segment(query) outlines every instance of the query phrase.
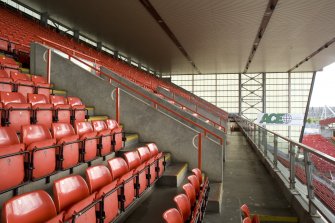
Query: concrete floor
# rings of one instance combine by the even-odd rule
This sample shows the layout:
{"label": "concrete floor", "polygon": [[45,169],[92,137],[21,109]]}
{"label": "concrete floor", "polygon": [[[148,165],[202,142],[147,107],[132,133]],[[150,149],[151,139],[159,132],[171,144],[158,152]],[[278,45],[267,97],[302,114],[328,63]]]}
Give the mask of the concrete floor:
{"label": "concrete floor", "polygon": [[257,156],[244,137],[240,132],[235,132],[227,136],[229,144],[227,148],[227,158],[224,164],[223,181],[223,186],[224,190],[223,195],[222,209],[220,214],[207,213],[205,217],[205,223],[240,222],[240,213],[239,208],[242,204],[247,203],[252,213],[257,213],[262,215],[285,216],[295,216],[293,211],[286,200],[278,187]]}
{"label": "concrete floor", "polygon": [[[206,213],[204,222],[208,223],[231,222],[236,223],[240,222],[240,213],[239,208],[243,203],[247,203],[252,212],[265,215],[284,216],[295,216],[293,211],[275,183],[265,168],[252,149],[247,143],[246,139],[239,132],[230,134],[228,136],[227,158],[224,164],[223,183],[224,190],[223,195],[222,210],[220,214],[214,213]],[[148,198],[141,203],[131,215],[127,218],[125,222],[130,223],[140,222],[147,223],[151,223],[163,222],[161,216],[164,211],[174,206],[173,197],[183,191],[179,188],[161,187],[156,187]]]}

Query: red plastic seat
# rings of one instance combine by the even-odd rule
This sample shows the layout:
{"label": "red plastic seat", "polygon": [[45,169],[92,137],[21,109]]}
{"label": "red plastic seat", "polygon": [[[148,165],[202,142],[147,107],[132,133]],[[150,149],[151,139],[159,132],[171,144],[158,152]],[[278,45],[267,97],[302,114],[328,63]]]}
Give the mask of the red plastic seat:
{"label": "red plastic seat", "polygon": [[151,158],[151,154],[149,148],[146,146],[141,147],[137,148],[137,151],[141,160],[141,163],[146,165],[147,167],[148,165],[150,175],[148,175],[149,180],[149,184],[151,184],[156,180],[157,176],[156,169],[157,163],[158,161],[154,159],[156,158]]}
{"label": "red plastic seat", "polygon": [[0,191],[3,191],[12,188],[21,184],[24,180],[24,154],[23,152],[25,148],[23,144],[20,144],[18,137],[16,133],[12,128],[8,127],[0,127],[0,179],[4,179],[0,181]]}
{"label": "red plastic seat", "polygon": [[61,158],[59,162],[59,165],[60,169],[67,169],[73,167],[79,163],[80,159],[79,151],[80,145],[81,144],[77,141],[79,140],[79,135],[75,134],[75,132],[72,126],[68,123],[53,123],[52,126],[52,135],[57,141],[57,145],[61,145],[60,146],[57,150],[57,155]]}
{"label": "red plastic seat", "polygon": [[174,199],[173,199],[176,205],[178,210],[182,216],[184,222],[185,222],[190,218],[191,212],[191,206],[190,201],[186,195],[184,194],[180,194],[176,196],[175,195]]}
{"label": "red plastic seat", "polygon": [[37,91],[36,93],[38,94],[42,94],[49,98],[50,94],[51,85],[47,82],[46,78],[42,76],[32,75],[31,79],[32,79],[34,85]]}
{"label": "red plastic seat", "polygon": [[[242,220],[243,219],[249,218],[250,222],[251,223],[260,223],[260,220],[258,215],[251,216],[249,208],[246,204],[244,204],[240,207]],[[247,222],[249,222],[248,219]]]}
{"label": "red plastic seat", "polygon": [[189,199],[190,203],[192,207],[195,205],[196,201],[196,192],[194,186],[190,183],[186,183],[188,184],[183,185],[183,187],[182,187],[185,193]]}
{"label": "red plastic seat", "polygon": [[[64,221],[68,221],[72,220],[77,213],[88,207],[94,202],[95,197],[95,193],[90,195],[88,187],[85,181],[81,176],[77,175],[73,175],[54,181],[53,187],[53,191],[55,203],[56,208],[58,212],[64,211]],[[75,222],[96,222],[95,206],[93,206],[84,213],[80,215],[76,218]]]}
{"label": "red plastic seat", "polygon": [[[134,184],[132,180],[127,181],[129,182],[124,182],[134,176],[131,170],[130,172],[127,164],[125,160],[119,157],[112,159],[108,160],[108,166],[110,170],[113,180],[117,180],[117,185],[125,184],[124,185],[124,201],[123,208],[121,205],[121,210],[129,206],[132,202],[134,200],[135,194]],[[119,190],[118,194],[121,194],[121,190]]]}
{"label": "red plastic seat", "polygon": [[30,152],[30,158],[29,163],[31,170],[30,174],[32,179],[38,179],[49,175],[53,173],[56,169],[56,147],[55,149],[56,140],[52,138],[50,131],[46,127],[42,125],[26,125],[22,126],[21,135],[21,140],[26,146],[26,150]]}
{"label": "red plastic seat", "polygon": [[16,223],[20,222],[31,223],[41,223],[46,222],[51,219],[56,217],[57,215],[56,209],[52,199],[46,192],[41,190],[31,192],[27,193],[16,196],[10,199],[3,205],[2,212],[2,223]]}
{"label": "red plastic seat", "polygon": [[139,184],[138,187],[138,189],[136,189],[136,196],[138,196],[142,194],[145,190],[148,187],[149,183],[146,177],[149,172],[149,170],[146,166],[146,163],[141,163],[141,160],[138,152],[136,151],[131,151],[123,154],[124,158],[128,165],[129,170],[132,171],[133,169],[133,175],[138,174],[139,174],[138,181],[138,183],[135,177],[134,180],[134,184]]}
{"label": "red plastic seat", "polygon": [[8,125],[13,128],[16,132],[20,131],[22,125],[26,125],[30,124],[31,112],[31,105],[28,103],[26,103],[26,100],[23,95],[17,92],[0,92],[1,102],[3,103],[5,110],[6,108],[5,121],[4,125]]}
{"label": "red plastic seat", "polygon": [[111,130],[111,134],[113,134],[113,141],[112,139],[113,145],[113,151],[116,152],[122,149],[123,147],[123,142],[124,134],[122,130],[122,128],[117,122],[117,121],[110,119],[108,119],[104,122],[106,122],[108,129],[109,129]]}
{"label": "red plastic seat", "polygon": [[251,219],[248,217],[247,217],[243,219],[242,223],[252,223]]}
{"label": "red plastic seat", "polygon": [[189,177],[188,175],[188,180],[193,186],[196,192],[196,194],[199,194],[200,190],[200,186],[198,178],[194,175],[190,175]]}
{"label": "red plastic seat", "polygon": [[75,127],[76,133],[80,136],[80,140],[83,140],[82,147],[81,149],[83,154],[82,160],[85,162],[90,161],[97,157],[98,153],[98,147],[99,137],[97,137],[97,132],[94,131],[92,126],[90,122],[86,122],[82,121],[84,122],[77,122],[75,123]]}
{"label": "red plastic seat", "polygon": [[[164,171],[164,162],[163,153],[159,151],[155,143],[148,143],[147,146],[149,149],[151,156],[151,158],[158,161],[157,164],[156,173],[157,177],[163,176],[162,175]],[[158,172],[158,176],[157,174]]]}
{"label": "red plastic seat", "polygon": [[49,103],[48,99],[45,95],[41,94],[28,94],[28,102],[31,103],[33,111],[33,117],[35,124],[40,124],[50,129],[53,121],[53,105]]}
{"label": "red plastic seat", "polygon": [[34,93],[34,88],[35,88],[33,83],[30,79],[30,77],[26,74],[21,73],[13,71],[10,72],[10,73],[13,80],[16,86],[16,90],[24,96],[27,97],[27,94],[30,93]]}
{"label": "red plastic seat", "polygon": [[[118,214],[119,209],[118,204],[118,193],[115,189],[117,184],[116,179],[114,182],[108,167],[101,165],[97,165],[99,166],[90,167],[86,169],[86,180],[88,183],[89,188],[91,193],[96,192],[96,199],[99,199],[103,197],[104,211],[105,215],[104,222],[111,222]],[[100,211],[101,205],[96,206],[97,213],[100,213],[100,216],[103,216]],[[115,190],[114,192],[111,191]]]}
{"label": "red plastic seat", "polygon": [[54,106],[54,121],[57,122],[70,123],[71,117],[71,106],[67,104],[67,99],[62,96],[57,96],[54,95],[50,96],[50,104],[51,102]]}
{"label": "red plastic seat", "polygon": [[98,132],[98,136],[101,136],[100,143],[99,143],[101,147],[100,152],[100,156],[104,156],[112,152],[112,139],[113,137],[111,133],[111,130],[109,129],[104,121],[92,121],[92,123],[94,131]]}
{"label": "red plastic seat", "polygon": [[14,59],[4,56],[1,56],[0,59],[0,67],[2,67],[4,69],[8,71],[18,71],[19,67],[19,66]]}
{"label": "red plastic seat", "polygon": [[193,170],[192,168],[192,173],[197,177],[199,181],[199,185],[202,185],[202,171],[199,169],[198,168],[194,168]]}
{"label": "red plastic seat", "polygon": [[163,218],[165,222],[166,223],[182,223],[184,222],[182,217],[179,211],[175,208],[172,208],[168,210],[163,213]]}
{"label": "red plastic seat", "polygon": [[13,81],[10,77],[10,76],[6,70],[0,69],[0,91],[11,92],[14,90],[14,86]]}
{"label": "red plastic seat", "polygon": [[71,106],[72,112],[73,121],[85,121],[87,113],[85,107],[85,106],[82,102],[78,97],[67,97],[68,103]]}

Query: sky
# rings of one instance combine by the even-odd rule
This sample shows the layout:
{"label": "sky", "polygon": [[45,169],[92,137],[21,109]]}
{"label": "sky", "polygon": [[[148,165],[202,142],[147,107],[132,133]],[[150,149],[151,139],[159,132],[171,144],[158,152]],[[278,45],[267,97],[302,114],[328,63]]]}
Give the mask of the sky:
{"label": "sky", "polygon": [[317,72],[313,91],[310,106],[313,107],[322,107],[325,105],[331,106],[335,106],[335,63],[333,63],[323,68],[323,71]]}

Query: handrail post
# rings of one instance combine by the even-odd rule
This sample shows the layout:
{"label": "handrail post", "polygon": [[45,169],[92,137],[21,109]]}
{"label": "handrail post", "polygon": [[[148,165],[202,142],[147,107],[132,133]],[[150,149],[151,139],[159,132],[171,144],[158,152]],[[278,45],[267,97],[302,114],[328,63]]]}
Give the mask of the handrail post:
{"label": "handrail post", "polygon": [[289,167],[290,173],[289,181],[290,185],[290,189],[295,189],[295,145],[291,142],[289,142],[289,149],[290,165]]}
{"label": "handrail post", "polygon": [[51,81],[51,50],[49,47],[47,50],[47,81],[49,85]]}
{"label": "handrail post", "polygon": [[264,156],[267,156],[267,133],[266,129],[261,129],[263,130],[262,139],[264,152]]}
{"label": "handrail post", "polygon": [[116,87],[115,94],[116,94],[115,97],[115,103],[116,115],[116,119],[117,123],[120,123],[120,91],[119,87]]}
{"label": "handrail post", "polygon": [[198,133],[198,167],[201,171],[202,169],[202,134],[200,133]]}
{"label": "handrail post", "polygon": [[261,129],[262,128],[258,127],[258,148],[261,149]]}
{"label": "handrail post", "polygon": [[314,216],[317,214],[317,210],[315,206],[312,201],[315,198],[314,193],[313,179],[312,172],[312,163],[310,159],[310,154],[305,149],[304,152],[304,159],[306,178],[306,182],[308,195],[309,207],[309,211],[310,215]]}
{"label": "handrail post", "polygon": [[273,160],[273,164],[275,169],[277,169],[277,165],[278,161],[277,162],[278,158],[278,136],[276,135],[274,135],[274,140],[273,144],[274,142],[274,147]]}
{"label": "handrail post", "polygon": [[253,133],[254,143],[256,146],[256,126],[257,128],[256,124],[253,124]]}

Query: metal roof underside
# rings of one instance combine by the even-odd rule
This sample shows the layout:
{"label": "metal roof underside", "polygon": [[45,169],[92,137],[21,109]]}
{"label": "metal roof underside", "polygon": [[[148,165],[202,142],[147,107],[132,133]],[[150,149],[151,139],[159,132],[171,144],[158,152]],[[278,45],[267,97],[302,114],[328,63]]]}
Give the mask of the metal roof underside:
{"label": "metal roof underside", "polygon": [[[19,0],[23,3],[41,12],[46,12],[54,19],[81,31],[92,38],[106,43],[110,46],[137,61],[163,73],[181,74],[204,73],[239,73],[243,72],[247,62],[261,23],[269,2],[268,0],[191,0],[147,0],[159,15],[181,46],[177,46],[171,38],[139,0],[119,1],[115,0],[105,1],[100,0],[96,1],[83,0],[79,1],[51,0]],[[249,66],[248,72],[286,72],[310,55],[326,43],[335,37],[335,0],[279,0],[273,12]],[[292,71],[313,71],[318,70],[335,61],[335,44],[332,44],[302,64]],[[181,52],[181,47],[187,54],[188,58]]]}

